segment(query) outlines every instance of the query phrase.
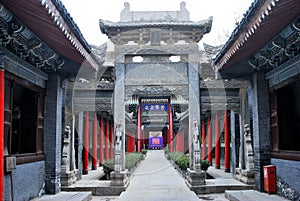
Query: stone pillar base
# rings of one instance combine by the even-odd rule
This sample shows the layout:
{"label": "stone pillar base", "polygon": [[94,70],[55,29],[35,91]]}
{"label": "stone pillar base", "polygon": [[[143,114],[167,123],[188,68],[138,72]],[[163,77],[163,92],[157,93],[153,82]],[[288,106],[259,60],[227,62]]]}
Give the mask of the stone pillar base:
{"label": "stone pillar base", "polygon": [[250,185],[254,184],[254,175],[253,171],[248,170],[244,169],[236,168],[236,173],[235,178],[246,184],[250,184]]}
{"label": "stone pillar base", "polygon": [[230,173],[230,169],[229,168],[225,168],[224,171],[224,172],[229,173]]}
{"label": "stone pillar base", "polygon": [[205,184],[205,174],[206,174],[205,172],[201,170],[198,171],[190,170],[188,167],[187,172],[187,178],[186,182],[189,188],[193,191],[195,191],[198,186],[206,185]]}
{"label": "stone pillar base", "polygon": [[129,183],[128,176],[128,170],[124,170],[126,171],[118,172],[114,171],[110,173],[111,181],[110,186],[114,186],[127,187]]}
{"label": "stone pillar base", "polygon": [[66,173],[62,173],[61,176],[61,185],[64,186],[69,186],[73,184],[77,181],[77,177],[78,171],[77,169],[75,170],[69,171]]}

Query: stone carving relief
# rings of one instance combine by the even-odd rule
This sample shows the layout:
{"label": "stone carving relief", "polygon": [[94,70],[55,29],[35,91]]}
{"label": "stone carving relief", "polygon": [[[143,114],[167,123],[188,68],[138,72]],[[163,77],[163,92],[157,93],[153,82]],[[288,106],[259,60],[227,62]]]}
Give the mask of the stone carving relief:
{"label": "stone carving relief", "polygon": [[163,94],[165,95],[180,94],[187,99],[188,95],[188,86],[182,85],[184,86],[126,86],[125,93],[127,96],[138,95],[159,95]]}
{"label": "stone carving relief", "polygon": [[[144,85],[151,84],[155,85],[170,84],[188,84],[187,67],[187,63],[177,63],[165,62],[159,63],[156,61],[151,61],[148,63],[126,64],[125,85]],[[146,56],[145,59],[149,59]]]}
{"label": "stone carving relief", "polygon": [[198,124],[196,119],[194,117],[193,122],[193,127],[192,125],[193,134],[193,153],[194,151],[193,158],[194,156],[193,163],[193,169],[197,171],[200,171],[201,169],[201,163],[200,150],[199,133]]}
{"label": "stone carving relief", "polygon": [[158,54],[186,54],[197,53],[199,52],[199,48],[197,45],[193,44],[182,44],[178,45],[174,45],[154,46],[143,46],[143,48],[132,45],[120,45],[116,47],[115,48],[115,54],[118,55],[124,55],[132,53],[136,53],[141,55]]}
{"label": "stone carving relief", "polygon": [[7,9],[0,3],[0,36],[0,42],[8,49],[13,52],[22,59],[26,61],[39,69],[41,69],[48,72],[52,72],[60,69],[65,62],[63,58],[57,54],[49,47],[44,43],[33,33],[27,28]]}
{"label": "stone carving relief", "polygon": [[63,141],[63,145],[62,162],[62,172],[66,173],[67,172],[70,170],[69,164],[70,158],[69,160],[70,154],[70,145],[69,147],[70,143],[70,139],[71,131],[70,126],[66,126],[64,132],[63,139],[64,137]]}
{"label": "stone carving relief", "polygon": [[179,113],[180,112],[175,112],[175,115],[178,121],[180,121],[186,118],[189,114],[189,110],[188,109],[183,112]]}
{"label": "stone carving relief", "polygon": [[125,111],[125,117],[130,121],[132,121],[134,113],[133,111],[129,113],[130,112]]}
{"label": "stone carving relief", "polygon": [[[251,131],[250,126],[249,124],[245,124],[244,127],[243,139],[244,143],[239,146],[244,149],[240,151],[240,167],[236,169],[236,178],[240,180],[245,183],[249,184],[253,184],[254,182],[254,155],[252,145]],[[244,163],[245,165],[245,166],[243,165]]]}
{"label": "stone carving relief", "polygon": [[71,128],[70,126],[65,126],[65,129],[63,135],[63,147],[62,156],[61,167],[62,171],[61,180],[61,185],[64,186],[69,186],[76,182],[78,170],[76,169],[75,168],[75,157],[73,154],[74,150],[75,151],[72,140],[74,133],[72,133]]}
{"label": "stone carving relief", "polygon": [[122,126],[121,124],[117,124],[116,126],[115,139],[115,165],[114,170],[117,172],[121,172],[122,170],[122,139],[123,135],[122,130]]}
{"label": "stone carving relief", "polygon": [[130,11],[130,4],[127,2],[124,3],[124,8],[121,12],[120,17],[120,21],[123,22],[147,21],[154,21],[152,20],[160,21],[164,20],[165,21],[188,21],[190,20],[190,16],[189,12],[186,8],[186,3],[181,1],[180,6],[180,11],[166,11],[168,12],[160,11],[147,11],[149,12]]}
{"label": "stone carving relief", "polygon": [[114,167],[114,171],[110,173],[111,178],[111,182],[110,185],[113,186],[122,186],[122,188],[127,186],[129,182],[128,181],[128,172],[125,168],[125,154],[124,143],[125,143],[123,134],[124,135],[123,131],[122,124],[118,123],[116,126],[115,133],[115,148],[114,163],[115,161]]}
{"label": "stone carving relief", "polygon": [[271,43],[264,47],[261,51],[248,61],[254,70],[259,71],[264,71],[266,72],[275,68],[279,66],[300,53],[299,45],[297,45],[299,42],[299,32],[300,34],[299,24],[300,18],[298,17],[290,26],[283,31],[287,37],[283,37],[283,34],[277,35]]}
{"label": "stone carving relief", "polygon": [[245,124],[244,128],[245,142],[245,148],[246,164],[246,170],[249,171],[253,172],[254,168],[254,161],[253,154],[252,141],[250,131],[250,126],[249,124]]}

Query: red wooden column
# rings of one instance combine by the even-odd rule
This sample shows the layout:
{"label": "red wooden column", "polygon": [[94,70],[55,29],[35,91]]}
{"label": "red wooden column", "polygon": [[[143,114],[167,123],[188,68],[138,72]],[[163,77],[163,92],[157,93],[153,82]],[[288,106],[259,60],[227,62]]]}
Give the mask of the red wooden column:
{"label": "red wooden column", "polygon": [[137,147],[138,145],[137,150],[139,152],[141,152],[141,135],[142,129],[141,131],[142,125],[142,109],[140,104],[138,107],[138,114],[137,125],[138,123],[137,128],[137,136],[138,140]]}
{"label": "red wooden column", "polygon": [[100,160],[100,164],[103,165],[104,161],[104,146],[103,148],[104,140],[104,120],[102,116],[101,115],[100,122],[100,138],[99,142],[100,146],[99,152]]}
{"label": "red wooden column", "polygon": [[144,147],[145,141],[145,134],[143,130],[141,130],[141,151]]}
{"label": "red wooden column", "polygon": [[181,146],[181,152],[184,153],[184,135],[183,131],[180,132],[181,136],[181,143],[180,148]]}
{"label": "red wooden column", "polygon": [[93,148],[92,163],[92,170],[96,170],[97,168],[97,115],[95,112],[94,116],[93,127]]}
{"label": "red wooden column", "polygon": [[3,54],[0,54],[0,96],[0,200],[4,200],[4,98],[5,80],[4,61]]}
{"label": "red wooden column", "polygon": [[114,130],[114,124],[112,121],[111,123],[110,126],[111,124],[110,133],[110,159],[113,159],[113,148],[114,144],[113,140]]}
{"label": "red wooden column", "polygon": [[176,135],[176,142],[175,147],[175,151],[179,151],[180,147],[179,142],[180,138],[179,140],[180,136],[178,135],[180,135],[179,131]]}
{"label": "red wooden column", "polygon": [[168,104],[168,111],[169,115],[168,113],[169,119],[169,147],[170,145],[169,150],[171,152],[173,152],[173,119],[172,112],[172,108],[170,104]]}
{"label": "red wooden column", "polygon": [[183,135],[182,131],[179,131],[176,136],[176,151],[181,152],[183,152]]}
{"label": "red wooden column", "polygon": [[201,137],[202,147],[202,160],[205,160],[206,158],[206,139],[205,128],[205,124],[203,119],[202,122],[202,133]]}
{"label": "red wooden column", "polygon": [[229,125],[228,112],[226,109],[224,112],[224,139],[225,147],[224,162],[224,166],[225,172],[230,172],[230,150],[229,133]]}
{"label": "red wooden column", "polygon": [[129,133],[125,136],[127,136],[127,152],[134,152],[135,139],[134,138],[131,133]]}
{"label": "red wooden column", "polygon": [[216,138],[215,147],[215,167],[216,169],[220,169],[220,142],[219,127],[219,123],[218,112],[216,112],[215,121],[215,140]]}
{"label": "red wooden column", "polygon": [[130,138],[131,136],[131,142],[132,152],[136,151],[135,150],[135,136],[132,132]]}
{"label": "red wooden column", "polygon": [[211,166],[212,164],[212,139],[211,124],[211,120],[209,116],[208,119],[208,160],[210,164]]}
{"label": "red wooden column", "polygon": [[89,113],[90,112],[86,111],[85,122],[85,126],[84,139],[83,156],[83,174],[88,174],[88,163],[89,147]]}
{"label": "red wooden column", "polygon": [[108,118],[106,118],[106,122],[105,135],[105,154],[106,152],[105,156],[106,154],[105,159],[108,160],[109,158],[109,129],[110,125],[109,127],[109,122]]}
{"label": "red wooden column", "polygon": [[180,150],[179,151],[183,153],[183,143],[184,145],[183,134],[181,130],[179,134],[180,134],[179,146]]}
{"label": "red wooden column", "polygon": [[127,144],[126,142],[127,148],[127,152],[131,152],[131,140],[130,133],[128,133],[124,136],[126,136],[126,138]]}

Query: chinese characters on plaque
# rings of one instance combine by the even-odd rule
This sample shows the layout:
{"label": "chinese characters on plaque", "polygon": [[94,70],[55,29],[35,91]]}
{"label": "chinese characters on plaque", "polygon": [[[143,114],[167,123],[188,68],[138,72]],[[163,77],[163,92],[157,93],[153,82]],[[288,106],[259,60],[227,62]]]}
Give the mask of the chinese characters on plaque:
{"label": "chinese characters on plaque", "polygon": [[145,111],[168,111],[168,104],[143,104],[142,106],[142,110]]}

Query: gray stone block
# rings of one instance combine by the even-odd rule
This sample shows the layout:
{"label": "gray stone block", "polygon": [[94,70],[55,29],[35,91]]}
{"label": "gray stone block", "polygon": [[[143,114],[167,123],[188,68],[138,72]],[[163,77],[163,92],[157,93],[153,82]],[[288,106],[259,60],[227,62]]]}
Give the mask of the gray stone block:
{"label": "gray stone block", "polygon": [[203,171],[198,171],[190,170],[188,167],[187,172],[187,181],[189,185],[189,187],[193,187],[203,185],[205,184],[205,172]]}
{"label": "gray stone block", "polygon": [[109,185],[114,186],[120,186],[127,187],[129,183],[128,178],[128,172],[126,169],[125,171],[119,172],[114,171],[110,173],[111,180],[111,184]]}

